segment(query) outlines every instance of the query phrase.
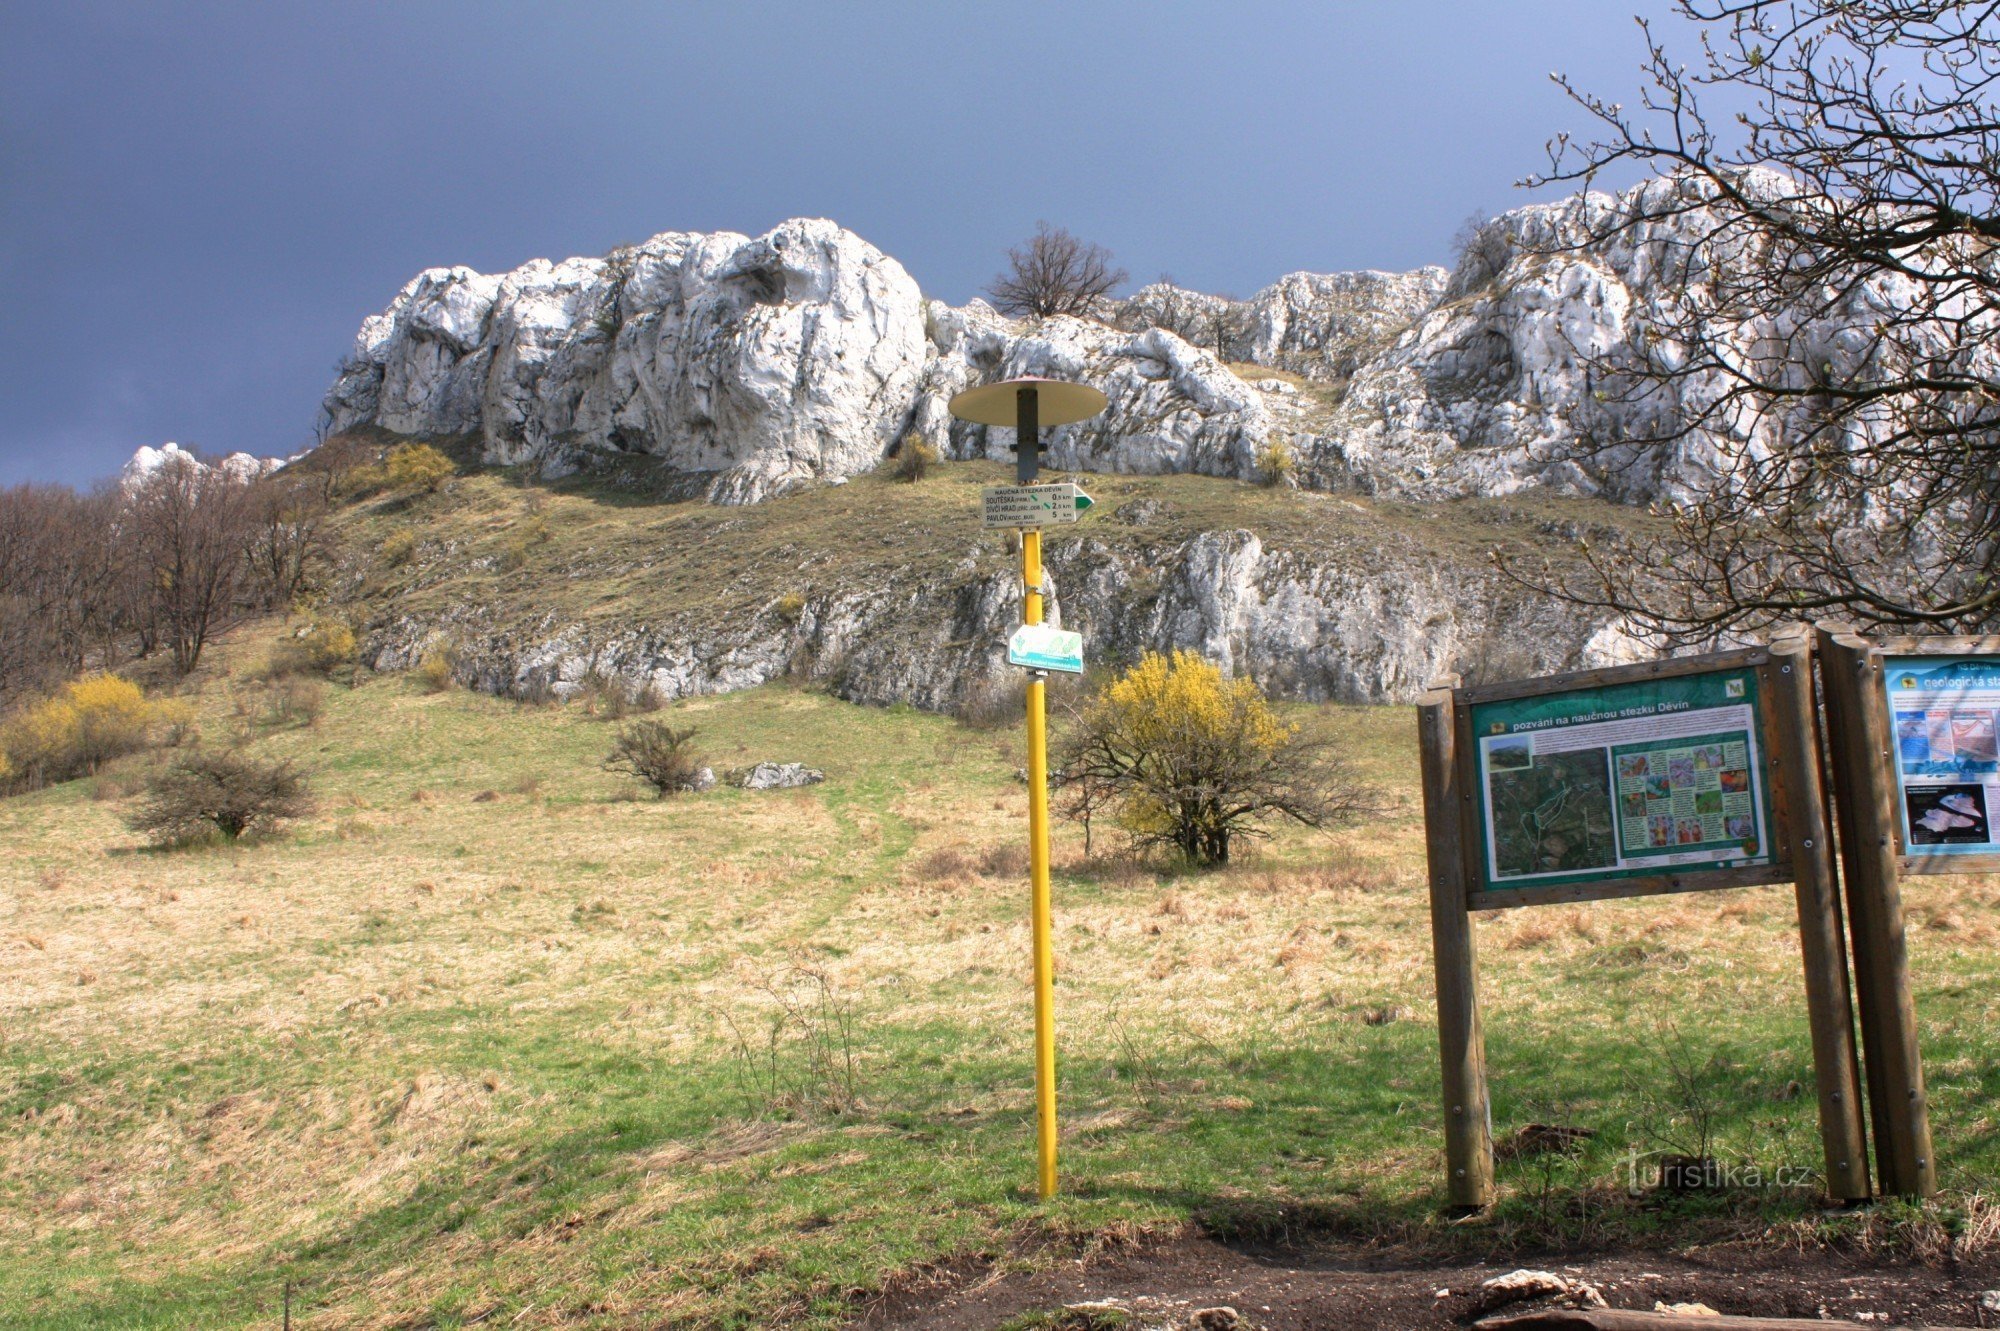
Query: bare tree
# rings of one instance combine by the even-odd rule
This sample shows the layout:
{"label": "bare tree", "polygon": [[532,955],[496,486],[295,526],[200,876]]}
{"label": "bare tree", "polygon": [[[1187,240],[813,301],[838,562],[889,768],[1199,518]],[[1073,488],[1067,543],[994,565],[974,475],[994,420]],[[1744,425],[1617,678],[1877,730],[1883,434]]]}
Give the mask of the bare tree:
{"label": "bare tree", "polygon": [[249,485],[221,469],[188,456],[171,456],[161,466],[129,486],[127,518],[131,556],[148,594],[148,603],[180,674],[193,670],[210,635],[226,626],[236,612],[254,520]]}
{"label": "bare tree", "polygon": [[288,468],[252,483],[246,501],[249,544],[246,551],[247,567],[258,603],[267,610],[289,606],[299,592],[314,562],[325,554],[327,519],[331,510],[331,472],[303,472]]}
{"label": "bare tree", "polygon": [[111,656],[125,626],[120,584],[123,573],[116,531],[117,495],[108,489],[82,495],[66,487],[26,485],[0,490],[0,658],[7,666],[0,674],[0,696],[28,694],[82,669],[90,655]]}
{"label": "bare tree", "polygon": [[1059,315],[1087,315],[1118,286],[1128,279],[1125,270],[1111,267],[1111,254],[1106,248],[1080,240],[1065,229],[1039,221],[1036,234],[1025,245],[1008,250],[1009,268],[987,288],[997,309],[1011,315],[1044,318]]}
{"label": "bare tree", "polygon": [[[1582,604],[1619,611],[1672,640],[1700,639],[1782,618],[1833,612],[1867,623],[1982,628],[2000,620],[2000,112],[2000,12],[1993,4],[1924,0],[1678,0],[1677,14],[1701,27],[1694,60],[1684,65],[1645,24],[1647,90],[1633,109],[1559,82],[1596,124],[1595,142],[1552,141],[1550,170],[1527,183],[1590,182],[1602,170],[1638,165],[1675,176],[1636,214],[1579,206],[1580,246],[1618,238],[1662,217],[1678,217],[1683,238],[1659,252],[1654,280],[1683,296],[1618,355],[1595,358],[1592,397],[1578,409],[1588,451],[1626,459],[1693,440],[1715,447],[1723,465],[1711,492],[1673,508],[1657,531],[1586,551],[1583,578],[1511,569]],[[1623,434],[1601,427],[1615,405]]]}

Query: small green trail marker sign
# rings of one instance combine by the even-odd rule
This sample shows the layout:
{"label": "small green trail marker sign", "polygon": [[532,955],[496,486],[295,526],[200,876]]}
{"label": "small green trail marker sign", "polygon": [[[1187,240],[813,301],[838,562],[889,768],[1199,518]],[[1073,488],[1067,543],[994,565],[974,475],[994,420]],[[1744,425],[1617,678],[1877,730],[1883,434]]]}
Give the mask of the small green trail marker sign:
{"label": "small green trail marker sign", "polygon": [[983,526],[987,528],[1037,528],[1077,521],[1079,514],[1094,505],[1094,500],[1073,483],[987,487],[983,491]]}
{"label": "small green trail marker sign", "polygon": [[1081,674],[1084,668],[1082,658],[1083,644],[1081,634],[1040,625],[1023,625],[1015,631],[1008,643],[1008,657],[1010,664],[1038,670]]}

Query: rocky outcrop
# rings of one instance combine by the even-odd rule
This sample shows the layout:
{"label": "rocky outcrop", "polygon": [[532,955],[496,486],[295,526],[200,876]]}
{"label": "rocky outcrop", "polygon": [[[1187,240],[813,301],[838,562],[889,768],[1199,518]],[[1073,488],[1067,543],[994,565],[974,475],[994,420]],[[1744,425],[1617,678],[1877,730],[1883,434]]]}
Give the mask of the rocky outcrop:
{"label": "rocky outcrop", "polygon": [[194,453],[183,449],[176,442],[167,442],[160,447],[140,446],[126,463],[120,472],[120,486],[129,491],[165,468],[172,466],[212,467],[238,482],[247,482],[265,476],[282,465],[279,460],[258,457],[242,452],[232,453],[211,462],[205,462]]}
{"label": "rocky outcrop", "polygon": [[[1675,500],[1727,483],[1737,458],[1766,445],[1775,419],[1747,412],[1741,435],[1647,444],[1720,388],[1697,377],[1664,393],[1602,392],[1603,365],[1657,363],[1677,352],[1654,335],[1692,297],[1681,262],[1732,263],[1695,182],[1661,178],[1614,196],[1599,194],[1507,212],[1473,234],[1453,272],[1291,274],[1243,302],[1155,284],[1105,308],[1108,322],[1063,318],[1033,326],[1005,319],[976,299],[961,309],[925,300],[895,261],[828,221],[790,221],[763,235],[669,233],[600,259],[539,260],[497,277],[454,267],[423,272],[366,324],[326,403],[335,430],[372,426],[407,436],[476,436],[489,460],[561,473],[608,454],[649,453],[719,502],[751,502],[812,480],[840,480],[874,466],[912,431],[954,457],[1007,456],[1012,433],[953,422],[945,403],[962,387],[1020,373],[1087,379],[1106,390],[1112,406],[1099,420],[1053,432],[1052,461],[1079,470],[1252,476],[1259,451],[1279,445],[1295,459],[1299,485],[1421,498],[1505,494],[1532,487],[1636,502]],[[1837,373],[1865,354],[1867,309],[1821,312],[1825,364]],[[1271,378],[1231,370],[1269,366]],[[1745,327],[1745,346],[1769,331]]]}
{"label": "rocky outcrop", "polygon": [[[1742,459],[1770,451],[1793,412],[1811,411],[1809,399],[1779,410],[1775,399],[1744,398],[1724,426],[1683,435],[1679,428],[1704,404],[1720,401],[1729,386],[1717,372],[1680,373],[1688,352],[1670,336],[1702,297],[1707,275],[1742,263],[1742,233],[1719,225],[1706,202],[1713,187],[1693,178],[1660,178],[1614,196],[1593,194],[1506,213],[1474,233],[1439,302],[1357,372],[1329,417],[1295,439],[1303,484],[1421,498],[1506,494],[1532,487],[1636,503],[1687,501],[1732,485]],[[1889,274],[1823,307],[1708,330],[1739,364],[1758,363],[1782,337],[1790,360],[1766,371],[1787,390],[1806,389],[1814,379],[1867,379],[1878,342],[1870,332],[1883,310],[1916,305],[1910,280]],[[1782,176],[1757,171],[1737,182],[1746,192],[1782,195],[1792,187]]]}
{"label": "rocky outcrop", "polygon": [[[1094,663],[1130,662],[1147,650],[1192,649],[1288,698],[1358,702],[1409,700],[1442,673],[1455,670],[1475,682],[1634,660],[1637,643],[1504,583],[1481,562],[1439,560],[1418,542],[1359,540],[1315,550],[1274,549],[1249,530],[1223,530],[1137,541],[1079,537],[1050,544],[1051,620],[1084,633]],[[788,605],[775,599],[756,613],[726,617],[673,610],[620,626],[563,623],[543,613],[508,620],[488,604],[463,600],[431,616],[401,615],[375,627],[364,655],[378,669],[408,669],[447,643],[461,681],[492,692],[528,697],[565,696],[604,680],[635,697],[650,692],[667,699],[741,689],[786,676],[816,679],[848,699],[954,711],[1011,697],[1022,676],[1004,661],[1004,642],[1019,618],[1018,582],[1011,559],[983,546],[933,573],[905,565],[894,578],[863,576]]]}
{"label": "rocky outcrop", "polygon": [[326,404],[335,431],[369,425],[410,436],[473,435],[495,464],[536,463],[545,474],[562,474],[596,453],[647,452],[681,472],[710,476],[709,498],[721,502],[753,502],[810,479],[848,476],[879,463],[907,416],[927,355],[921,293],[899,264],[829,221],[790,221],[764,235],[668,233],[601,259],[538,260],[497,278],[458,268],[428,270],[410,282],[386,311],[367,320]]}
{"label": "rocky outcrop", "polygon": [[934,307],[939,352],[923,382],[911,426],[951,457],[1011,458],[1016,431],[952,420],[946,405],[953,392],[979,382],[1026,376],[1079,380],[1100,387],[1110,401],[1105,413],[1093,420],[1044,432],[1047,464],[1064,469],[1142,474],[1189,473],[1244,478],[1254,475],[1256,452],[1277,428],[1264,394],[1210,356],[1162,327],[1127,332],[1090,320],[1057,317],[1030,329],[1015,329],[978,302],[967,313]]}

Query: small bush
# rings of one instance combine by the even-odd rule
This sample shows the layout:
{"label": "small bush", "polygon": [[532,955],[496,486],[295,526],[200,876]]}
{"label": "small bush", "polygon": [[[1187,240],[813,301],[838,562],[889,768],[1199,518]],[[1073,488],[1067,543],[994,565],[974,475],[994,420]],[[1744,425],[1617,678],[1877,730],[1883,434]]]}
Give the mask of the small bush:
{"label": "small bush", "polygon": [[927,882],[940,882],[967,877],[975,872],[974,863],[959,846],[952,845],[935,849],[925,855],[916,865],[916,871],[919,878]]}
{"label": "small bush", "polygon": [[148,834],[158,846],[185,845],[218,834],[231,842],[250,831],[267,831],[278,823],[310,813],[312,803],[306,779],[287,763],[266,763],[232,750],[196,750],[181,757],[149,781],[145,797],[128,822],[134,829]]}
{"label": "small bush", "polygon": [[551,541],[553,535],[542,517],[535,517],[510,533],[495,561],[500,571],[515,571],[526,565],[533,548]]}
{"label": "small bush", "polygon": [[359,498],[376,493],[388,487],[389,481],[386,468],[378,463],[366,463],[350,467],[341,473],[337,483],[338,490],[346,497]]}
{"label": "small bush", "polygon": [[145,747],[157,716],[139,686],[116,675],[102,674],[71,681],[54,695],[19,711],[0,726],[0,748],[11,783],[34,787],[95,773],[104,763]]}
{"label": "small bush", "polygon": [[600,674],[593,674],[583,679],[573,697],[588,715],[611,720],[623,720],[631,711],[631,700],[620,681]]}
{"label": "small bush", "polygon": [[305,634],[283,639],[273,652],[268,673],[274,677],[302,674],[325,676],[355,661],[358,651],[358,641],[352,628],[338,620],[314,621]]}
{"label": "small bush", "polygon": [[318,680],[290,677],[274,683],[269,690],[264,720],[270,725],[316,725],[323,711],[325,698],[325,685]]}
{"label": "small bush", "polygon": [[418,539],[414,531],[404,528],[393,532],[381,542],[378,551],[384,563],[391,567],[399,567],[411,561],[418,545]]}
{"label": "small bush", "polygon": [[384,469],[388,484],[395,489],[412,489],[427,493],[435,492],[455,471],[454,465],[443,453],[428,444],[406,443],[392,449],[385,460]]}
{"label": "small bush", "polygon": [[806,605],[806,599],[803,594],[796,592],[789,592],[780,596],[774,604],[774,611],[780,619],[789,624],[795,624],[802,618]]}
{"label": "small bush", "polygon": [[1027,847],[1016,841],[1009,841],[985,848],[979,856],[978,869],[982,875],[994,878],[1016,878],[1026,876],[1030,868],[1030,854]]}
{"label": "small bush", "polygon": [[168,698],[152,704],[156,742],[166,747],[179,747],[198,738],[197,716],[194,706],[183,698]]}
{"label": "small bush", "polygon": [[895,479],[908,483],[913,483],[921,479],[939,459],[938,449],[913,432],[904,436],[897,453],[894,471]]}
{"label": "small bush", "polygon": [[1284,484],[1291,478],[1295,465],[1294,456],[1289,446],[1282,441],[1274,439],[1268,441],[1257,450],[1255,464],[1261,484],[1274,488]]}
{"label": "small bush", "polygon": [[456,653],[449,648],[435,648],[423,654],[415,673],[427,692],[438,693],[449,689],[455,681]]}
{"label": "small bush", "polygon": [[954,712],[955,720],[969,729],[987,731],[1020,724],[1024,715],[1026,688],[1026,681],[1015,672],[1010,672],[1007,676],[969,689],[961,699]]}
{"label": "small bush", "polygon": [[699,789],[702,760],[692,747],[697,728],[676,729],[662,721],[639,721],[622,730],[604,764],[606,770],[632,775],[647,783],[661,796]]}

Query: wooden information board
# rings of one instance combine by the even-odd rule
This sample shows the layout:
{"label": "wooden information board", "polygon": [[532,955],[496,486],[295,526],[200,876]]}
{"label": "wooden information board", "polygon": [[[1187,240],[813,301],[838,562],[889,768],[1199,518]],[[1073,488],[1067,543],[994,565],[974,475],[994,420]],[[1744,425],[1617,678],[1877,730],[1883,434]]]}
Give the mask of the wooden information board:
{"label": "wooden information board", "polygon": [[1492,1130],[1471,912],[1502,908],[1792,882],[1795,890],[1828,1194],[1846,1201],[1870,1196],[1853,1017],[1821,769],[1812,641],[1801,629],[1761,647],[1469,688],[1446,681],[1419,701],[1449,1195],[1460,1208],[1485,1207],[1493,1196]]}
{"label": "wooden information board", "polygon": [[1771,654],[1760,649],[1461,691],[1469,731],[1476,855],[1467,905],[1476,909],[1788,881],[1793,876],[1784,848],[1770,756],[1776,738],[1765,702]]}

